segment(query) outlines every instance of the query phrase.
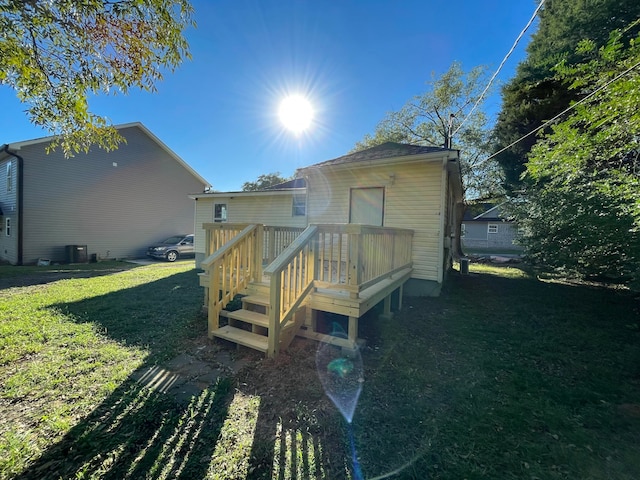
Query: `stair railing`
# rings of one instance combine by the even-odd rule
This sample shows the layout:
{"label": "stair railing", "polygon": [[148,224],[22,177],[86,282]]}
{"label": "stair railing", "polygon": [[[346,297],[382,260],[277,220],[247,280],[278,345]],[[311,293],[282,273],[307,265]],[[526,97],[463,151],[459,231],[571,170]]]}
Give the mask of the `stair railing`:
{"label": "stair railing", "polygon": [[311,225],[301,234],[279,255],[277,259],[264,270],[264,274],[270,277],[270,300],[268,350],[267,354],[271,357],[277,356],[279,350],[280,334],[283,328],[295,313],[313,287],[315,276],[315,250],[317,226]]}
{"label": "stair railing", "polygon": [[219,314],[234,297],[248,286],[251,281],[260,281],[262,277],[262,243],[263,229],[262,225],[249,225],[230,241],[217,250],[201,263],[201,268],[208,272],[209,280],[208,323],[208,330],[210,338],[213,332],[219,328]]}

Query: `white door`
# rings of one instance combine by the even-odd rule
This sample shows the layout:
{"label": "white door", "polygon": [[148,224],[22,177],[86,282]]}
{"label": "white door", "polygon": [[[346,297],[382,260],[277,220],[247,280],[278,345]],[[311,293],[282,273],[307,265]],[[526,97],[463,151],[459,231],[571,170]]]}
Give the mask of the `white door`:
{"label": "white door", "polygon": [[384,187],[373,187],[371,188],[352,188],[350,197],[350,223],[357,224],[363,224],[377,226],[383,226],[384,198]]}

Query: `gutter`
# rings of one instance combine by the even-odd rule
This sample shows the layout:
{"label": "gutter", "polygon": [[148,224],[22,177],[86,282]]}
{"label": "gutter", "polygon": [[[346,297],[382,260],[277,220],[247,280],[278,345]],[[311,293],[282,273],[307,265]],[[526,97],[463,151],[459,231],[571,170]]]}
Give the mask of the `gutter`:
{"label": "gutter", "polygon": [[2,150],[9,155],[16,158],[18,166],[17,171],[17,198],[18,220],[17,230],[18,230],[17,261],[17,265],[23,265],[23,190],[24,178],[23,169],[24,159],[16,153],[9,151],[9,144],[4,144]]}

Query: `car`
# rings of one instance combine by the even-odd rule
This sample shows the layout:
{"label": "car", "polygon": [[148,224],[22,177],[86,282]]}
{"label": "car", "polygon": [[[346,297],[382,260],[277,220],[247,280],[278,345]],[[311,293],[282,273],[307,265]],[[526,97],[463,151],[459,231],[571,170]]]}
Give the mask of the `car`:
{"label": "car", "polygon": [[194,236],[192,233],[187,235],[176,235],[168,238],[149,247],[146,254],[147,256],[158,259],[165,259],[170,262],[173,262],[182,257],[195,257]]}

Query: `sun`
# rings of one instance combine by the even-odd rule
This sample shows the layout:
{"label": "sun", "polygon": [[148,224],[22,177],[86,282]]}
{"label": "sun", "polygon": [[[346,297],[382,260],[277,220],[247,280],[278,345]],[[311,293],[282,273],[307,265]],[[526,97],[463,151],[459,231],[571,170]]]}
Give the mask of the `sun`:
{"label": "sun", "polygon": [[303,95],[291,95],[281,101],[279,109],[279,117],[284,127],[296,134],[298,134],[306,130],[310,127],[313,120],[314,112],[311,104]]}

